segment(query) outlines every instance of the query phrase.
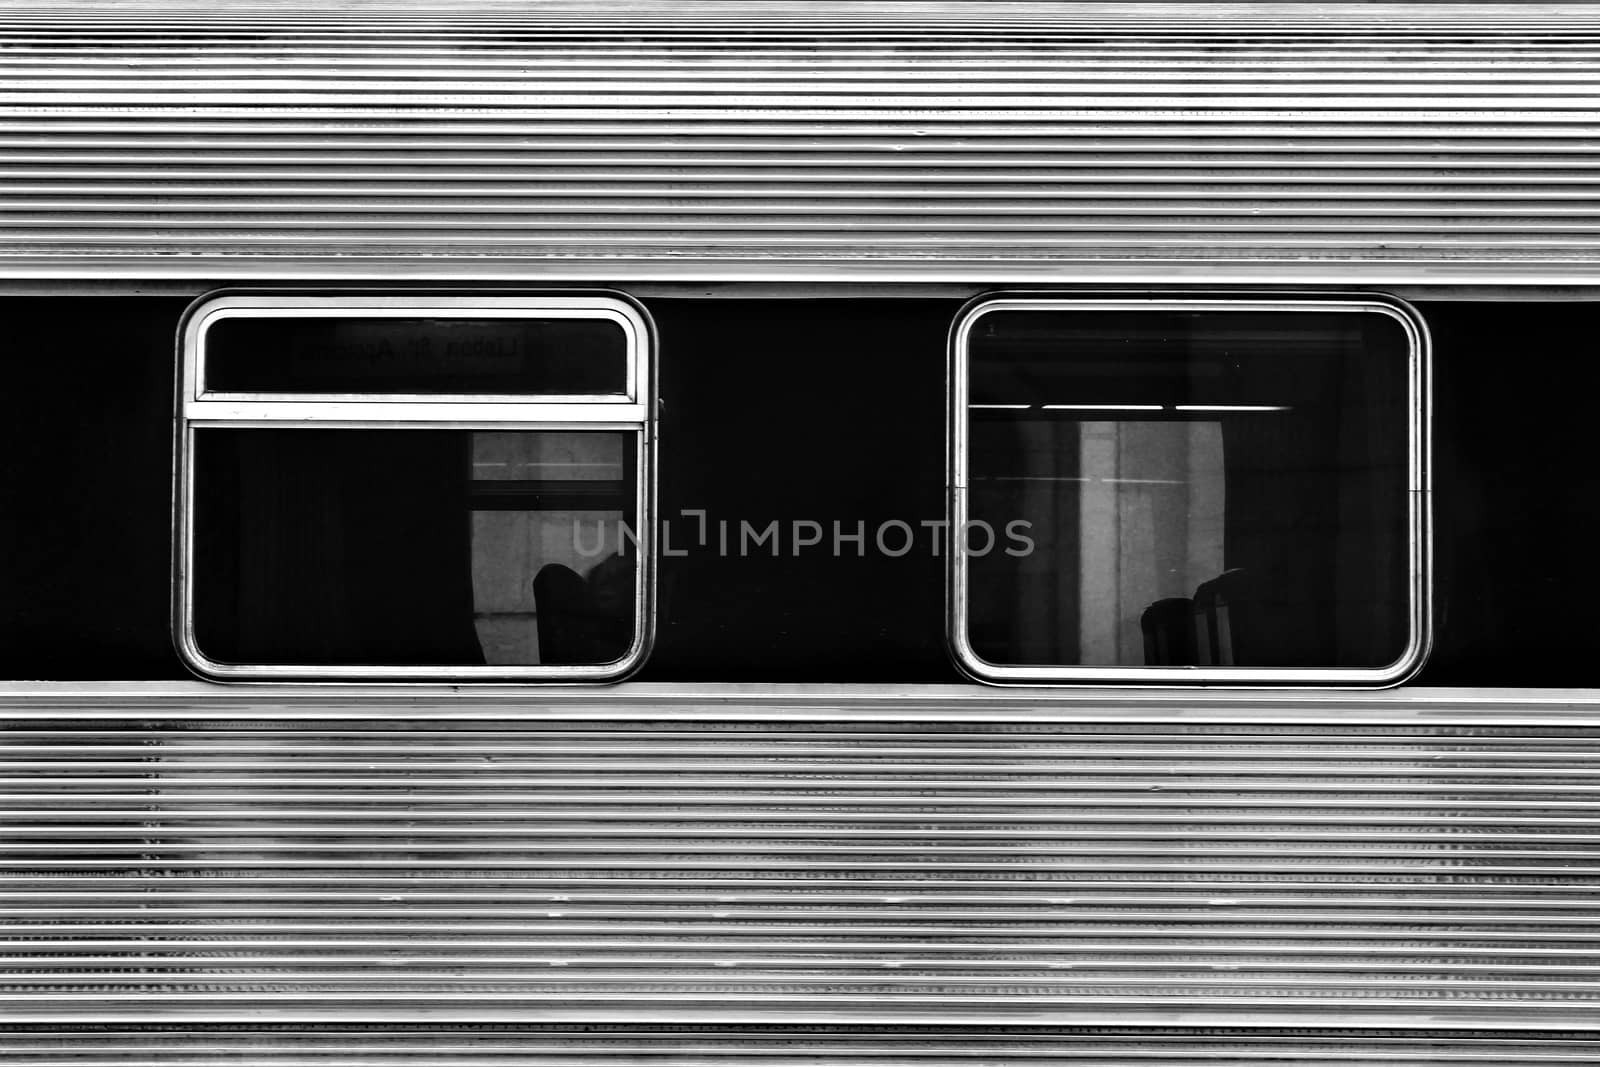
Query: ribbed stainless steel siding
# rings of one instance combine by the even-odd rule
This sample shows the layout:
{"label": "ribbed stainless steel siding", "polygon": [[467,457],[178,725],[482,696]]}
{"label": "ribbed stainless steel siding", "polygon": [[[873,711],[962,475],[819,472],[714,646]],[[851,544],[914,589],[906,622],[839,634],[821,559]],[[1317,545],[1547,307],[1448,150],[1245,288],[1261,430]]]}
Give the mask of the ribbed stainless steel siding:
{"label": "ribbed stainless steel siding", "polygon": [[179,1026],[167,1030],[98,1028],[21,1035],[0,1031],[0,1055],[20,1067],[179,1067],[243,1064],[285,1067],[462,1065],[466,1067],[596,1067],[617,1063],[691,1067],[1160,1067],[1293,1065],[1303,1067],[1426,1065],[1448,1067],[1536,1067],[1540,1065],[1592,1065],[1600,1060],[1600,1043],[1565,1034],[1538,1037],[1489,1033],[1466,1039],[1455,1033],[1361,1035],[1308,1031],[1285,1035],[1175,1028],[1138,1032],[1057,1028],[760,1028],[682,1029],[592,1026],[567,1028],[435,1026],[303,1029],[265,1026],[211,1029]]}
{"label": "ribbed stainless steel siding", "polygon": [[0,277],[714,279],[1169,280],[1560,283],[1600,278],[1600,10],[1592,5],[1321,4],[695,3],[230,4],[133,1],[48,6],[0,3]]}
{"label": "ribbed stainless steel siding", "polygon": [[1426,1031],[1590,1034],[1600,1025],[1600,719],[1591,700],[1486,701],[1468,696],[1147,697],[1120,707],[1111,699],[1026,694],[648,691],[419,699],[213,692],[194,690],[139,698],[12,698],[3,756],[5,846],[0,858],[0,1003],[8,1020],[35,1025],[222,1022],[800,1024],[1221,1028],[1231,1033],[1342,1028],[1350,1036]]}

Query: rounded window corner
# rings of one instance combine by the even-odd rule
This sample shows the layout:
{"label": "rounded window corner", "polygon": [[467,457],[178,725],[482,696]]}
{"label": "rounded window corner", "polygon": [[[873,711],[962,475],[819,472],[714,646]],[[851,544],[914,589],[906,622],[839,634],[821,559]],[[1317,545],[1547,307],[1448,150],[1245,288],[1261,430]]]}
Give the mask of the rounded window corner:
{"label": "rounded window corner", "polygon": [[[995,685],[1332,687],[1384,689],[1404,684],[1422,669],[1431,646],[1428,337],[1426,321],[1412,305],[1386,294],[1114,294],[987,293],[964,304],[951,325],[949,520],[952,530],[1017,514],[1054,523],[1060,563],[1006,568],[952,551],[948,647],[959,671],[977,681]],[[996,662],[976,655],[970,630],[979,615],[988,634],[1009,634],[1014,660]],[[1405,337],[1374,335],[1342,318],[1351,313],[1380,314],[1399,323]],[[1360,667],[1389,637],[1403,640],[1404,654],[1386,667]],[[1295,383],[1295,373],[1337,384],[1333,401]],[[997,315],[1014,315],[974,341],[973,324]],[[1158,546],[1187,539],[1187,563]],[[1309,516],[1300,530],[1273,505]],[[1314,517],[1338,512],[1344,525]]]}
{"label": "rounded window corner", "polygon": [[[654,600],[650,529],[655,514],[655,332],[640,303],[613,291],[362,290],[218,290],[189,305],[180,328],[174,531],[174,646],[189,671],[215,682],[613,683],[638,671],[650,654]],[[211,359],[233,361],[213,376]],[[227,320],[227,338],[211,327]]]}

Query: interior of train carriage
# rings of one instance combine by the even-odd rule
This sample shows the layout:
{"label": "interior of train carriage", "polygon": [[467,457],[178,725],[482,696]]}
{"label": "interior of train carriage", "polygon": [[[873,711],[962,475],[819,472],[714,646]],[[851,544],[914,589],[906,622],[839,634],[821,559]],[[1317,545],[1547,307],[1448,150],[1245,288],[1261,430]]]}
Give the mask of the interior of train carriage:
{"label": "interior of train carriage", "polygon": [[[1586,304],[1422,301],[1386,311],[1382,297],[1335,310],[1251,291],[1222,293],[1215,306],[1105,303],[1068,290],[1019,302],[996,298],[600,299],[636,310],[634,333],[604,317],[551,317],[536,293],[511,317],[369,317],[349,308],[316,318],[230,317],[208,331],[204,357],[178,338],[189,298],[8,297],[7,537],[4,671],[15,679],[339,677],[353,668],[385,677],[804,682],[1127,681],[1179,685],[1210,670],[1225,678],[1563,686],[1587,684],[1600,488],[1590,437]],[[388,417],[395,396],[428,405],[511,398],[494,416],[411,424]],[[258,411],[333,396],[353,404],[342,421],[275,421]],[[176,419],[194,387],[234,404],[220,418]],[[607,402],[648,397],[627,422]],[[962,486],[953,528],[948,486]]]}

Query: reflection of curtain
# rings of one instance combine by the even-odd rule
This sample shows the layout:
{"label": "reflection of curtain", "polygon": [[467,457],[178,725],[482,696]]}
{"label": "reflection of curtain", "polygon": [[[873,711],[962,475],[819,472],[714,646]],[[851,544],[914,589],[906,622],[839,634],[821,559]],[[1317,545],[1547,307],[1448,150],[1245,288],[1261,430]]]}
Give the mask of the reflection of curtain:
{"label": "reflection of curtain", "polygon": [[[1299,406],[1291,413],[1243,413],[1223,418],[1228,455],[1227,566],[1247,572],[1253,602],[1231,613],[1239,664],[1254,666],[1379,666],[1398,658],[1403,590],[1404,499],[1404,359],[1356,330],[1337,339],[1340,347],[1327,358],[1261,363],[1257,377],[1263,395],[1318,397],[1318,403]],[[1264,380],[1276,371],[1277,383]]]}
{"label": "reflection of curtain", "polygon": [[1407,617],[1408,462],[1405,430],[1408,407],[1405,351],[1394,344],[1399,331],[1391,322],[1382,323],[1346,337],[1345,373],[1341,375],[1339,456],[1341,475],[1339,498],[1341,536],[1334,591],[1339,663],[1384,665],[1398,659],[1409,627]]}
{"label": "reflection of curtain", "polygon": [[[986,554],[969,556],[969,636],[978,655],[997,663],[1076,663],[1078,644],[1078,496],[1076,423],[1059,419],[974,419],[971,430],[972,481],[969,496],[970,519],[988,523],[996,534],[996,547]],[[1008,554],[1007,524],[1023,520],[1035,550],[1016,557]]]}
{"label": "reflection of curtain", "polygon": [[[1242,571],[1252,595],[1249,602],[1230,606],[1233,657],[1236,665],[1291,667],[1336,663],[1331,596],[1337,577],[1333,564],[1338,548],[1338,499],[1327,477],[1327,463],[1335,454],[1339,421],[1324,405],[1291,413],[1240,413],[1222,418],[1228,458],[1227,473],[1228,519],[1226,534],[1226,567]],[[1318,383],[1322,396],[1337,390],[1336,382]]]}
{"label": "reflection of curtain", "polygon": [[[203,475],[230,461],[236,481],[233,512],[216,532],[224,537],[235,522],[234,552],[212,550],[207,556],[234,574],[202,574],[198,594],[212,600],[197,615],[211,630],[200,634],[202,649],[214,657],[243,662],[284,663],[469,664],[483,662],[472,624],[470,517],[467,496],[469,471],[465,434],[418,431],[205,430],[201,438],[201,455],[216,449],[199,471]],[[196,494],[204,499],[216,491],[202,477]],[[218,501],[201,514],[219,514]]]}

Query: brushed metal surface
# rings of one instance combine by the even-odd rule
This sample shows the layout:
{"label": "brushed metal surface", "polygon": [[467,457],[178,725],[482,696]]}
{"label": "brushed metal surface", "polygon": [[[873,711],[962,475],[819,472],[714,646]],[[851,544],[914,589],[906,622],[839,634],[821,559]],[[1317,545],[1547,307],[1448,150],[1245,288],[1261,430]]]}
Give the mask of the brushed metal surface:
{"label": "brushed metal surface", "polygon": [[1121,715],[1114,697],[934,688],[921,691],[638,687],[560,694],[481,691],[452,704],[338,687],[242,691],[195,687],[61,687],[47,710],[42,686],[10,692],[0,762],[6,845],[0,852],[0,1002],[17,1022],[550,1022],[1029,1025],[1591,1031],[1600,1020],[1600,736],[1594,697],[1463,694],[1140,694]]}
{"label": "brushed metal surface", "polygon": [[0,5],[0,272],[7,278],[441,278],[578,280],[838,280],[1171,282],[1568,284],[1597,279],[1600,10],[1585,4],[1169,4],[521,3],[204,4],[182,0]]}

